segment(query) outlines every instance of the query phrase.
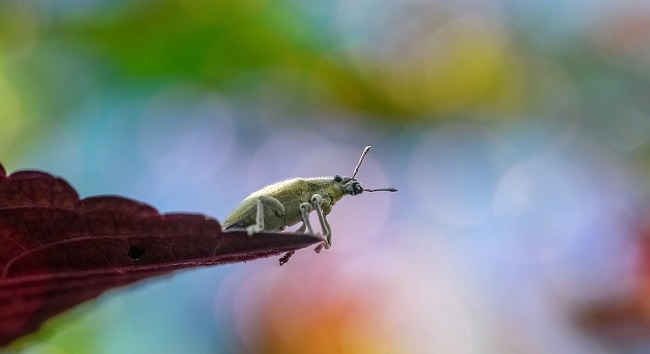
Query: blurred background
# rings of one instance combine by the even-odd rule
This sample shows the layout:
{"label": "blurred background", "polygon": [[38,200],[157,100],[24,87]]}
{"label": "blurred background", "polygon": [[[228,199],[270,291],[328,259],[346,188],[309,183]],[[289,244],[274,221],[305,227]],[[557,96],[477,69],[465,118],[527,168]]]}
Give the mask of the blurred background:
{"label": "blurred background", "polygon": [[55,320],[21,347],[24,353],[641,353],[650,350],[650,256],[647,188],[650,171],[650,6],[643,0],[514,1],[510,0],[413,1],[284,1],[262,0],[60,1],[8,0],[0,1],[0,160],[8,171],[35,167],[64,177],[84,196],[115,193],[147,202],[164,212],[182,211],[203,213],[221,220],[249,193],[284,177],[351,174],[364,145],[374,145],[357,177],[366,188],[394,186],[399,193],[370,193],[343,199],[328,216],[333,230],[333,248],[318,254],[308,249],[296,253],[288,264],[279,268],[277,258],[182,272],[113,291]]}

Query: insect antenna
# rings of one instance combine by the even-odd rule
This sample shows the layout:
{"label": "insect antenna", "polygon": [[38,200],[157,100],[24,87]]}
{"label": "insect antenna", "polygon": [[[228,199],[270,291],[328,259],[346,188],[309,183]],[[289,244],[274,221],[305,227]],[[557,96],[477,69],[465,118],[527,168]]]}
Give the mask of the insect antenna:
{"label": "insect antenna", "polygon": [[362,153],[358,162],[354,170],[352,177],[352,179],[354,179],[359,170],[361,164],[364,158],[368,152],[370,150],[371,146],[366,146]]}
{"label": "insect antenna", "polygon": [[382,191],[393,192],[397,192],[398,190],[394,188],[390,187],[392,188],[388,188],[370,189],[362,189],[366,192],[375,192]]}
{"label": "insect antenna", "polygon": [[[354,179],[359,170],[360,166],[362,163],[364,158],[369,151],[371,147],[372,146],[366,146],[362,153],[358,162],[354,170],[352,177],[352,179]],[[397,192],[397,189],[390,187],[392,188],[367,189],[363,188],[363,191],[370,192],[386,191],[389,192]]]}

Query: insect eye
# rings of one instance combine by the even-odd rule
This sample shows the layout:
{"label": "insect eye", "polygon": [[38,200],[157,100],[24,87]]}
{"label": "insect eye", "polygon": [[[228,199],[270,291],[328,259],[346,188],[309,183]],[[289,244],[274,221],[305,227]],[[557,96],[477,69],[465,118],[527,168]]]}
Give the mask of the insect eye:
{"label": "insect eye", "polygon": [[334,177],[334,181],[337,182],[341,182],[342,180],[342,176],[339,175],[335,175]]}

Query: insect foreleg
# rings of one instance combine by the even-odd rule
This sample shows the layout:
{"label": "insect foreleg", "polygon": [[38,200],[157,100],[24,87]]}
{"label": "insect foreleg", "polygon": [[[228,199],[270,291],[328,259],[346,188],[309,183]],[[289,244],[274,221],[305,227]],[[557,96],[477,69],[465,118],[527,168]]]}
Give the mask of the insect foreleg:
{"label": "insect foreleg", "polygon": [[268,196],[260,196],[257,200],[256,223],[247,227],[247,232],[249,236],[255,233],[263,231],[265,229],[264,216],[264,207],[267,206],[274,211],[276,215],[280,217],[284,216],[286,211],[284,206],[276,199],[272,197]]}
{"label": "insect foreleg", "polygon": [[314,250],[319,254],[323,247],[328,250],[330,248],[332,244],[331,239],[331,228],[325,216],[323,214],[323,218],[320,223],[324,223],[325,226],[329,232],[328,232],[326,236],[325,241],[318,245]]}

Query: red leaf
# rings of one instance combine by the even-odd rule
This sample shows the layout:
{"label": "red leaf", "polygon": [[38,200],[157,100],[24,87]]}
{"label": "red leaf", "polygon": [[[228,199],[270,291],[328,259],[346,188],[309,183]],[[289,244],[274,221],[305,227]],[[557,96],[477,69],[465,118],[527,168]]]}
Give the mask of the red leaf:
{"label": "red leaf", "polygon": [[223,232],[219,223],[214,219],[198,214],[161,214],[151,206],[118,196],[100,196],[81,199],[73,188],[64,180],[39,171],[18,171],[8,177],[0,164],[0,345],[6,345],[18,337],[38,329],[42,322],[82,302],[96,297],[110,289],[179,269],[245,261],[299,249],[320,242],[319,238],[312,235],[285,233],[263,233],[250,237],[243,231]]}
{"label": "red leaf", "polygon": [[630,274],[633,281],[632,287],[614,297],[583,305],[576,313],[577,320],[581,325],[594,332],[602,339],[610,339],[629,344],[636,340],[645,342],[650,335],[650,226],[647,215],[642,214],[641,225],[634,234],[636,245],[636,266],[634,272]]}

